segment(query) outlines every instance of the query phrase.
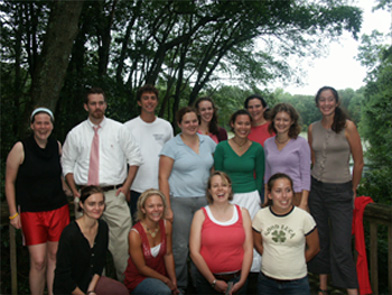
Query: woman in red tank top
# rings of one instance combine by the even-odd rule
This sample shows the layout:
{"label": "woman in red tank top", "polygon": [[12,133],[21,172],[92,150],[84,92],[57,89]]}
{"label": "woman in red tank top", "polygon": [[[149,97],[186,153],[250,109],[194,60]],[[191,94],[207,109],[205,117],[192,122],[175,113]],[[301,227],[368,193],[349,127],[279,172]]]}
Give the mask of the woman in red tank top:
{"label": "woman in red tank top", "polygon": [[150,189],[141,194],[138,200],[137,207],[138,210],[136,218],[139,222],[134,225],[129,234],[129,251],[130,255],[127,268],[125,272],[125,278],[124,283],[131,294],[161,295],[159,294],[179,294],[175,272],[174,261],[172,251],[172,225],[164,219],[167,207],[165,197],[159,190],[154,189]]}
{"label": "woman in red tank top", "polygon": [[196,274],[196,288],[199,294],[246,294],[246,283],[252,262],[253,254],[253,250],[250,215],[246,209],[230,203],[233,198],[231,187],[231,181],[225,173],[216,170],[210,177],[208,181],[207,198],[209,205],[199,210],[195,213],[191,228],[190,239],[190,247],[191,257],[197,268]]}

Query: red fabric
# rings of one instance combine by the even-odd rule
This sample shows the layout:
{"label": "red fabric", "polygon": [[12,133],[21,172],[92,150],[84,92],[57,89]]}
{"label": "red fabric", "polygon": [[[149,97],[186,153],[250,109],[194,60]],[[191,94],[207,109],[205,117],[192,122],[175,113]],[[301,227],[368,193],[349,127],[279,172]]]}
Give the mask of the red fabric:
{"label": "red fabric", "polygon": [[270,134],[268,130],[268,126],[272,123],[268,122],[267,123],[257,126],[251,128],[251,131],[249,135],[248,134],[248,139],[255,142],[260,143],[264,148],[264,144],[265,140],[273,136],[275,136],[275,133]]}
{"label": "red fabric", "polygon": [[[161,245],[160,250],[157,256],[153,257],[151,254],[150,247],[147,236],[140,222],[139,222],[132,227],[138,231],[142,241],[142,250],[145,262],[147,266],[153,269],[164,276],[167,276],[164,261],[164,256],[167,252],[166,247],[167,247],[166,234],[165,229],[164,220],[160,219],[159,223],[161,234]],[[125,278],[124,283],[130,292],[134,290],[139,283],[147,278],[139,273],[130,256],[128,260],[128,265],[125,274]]]}
{"label": "red fabric", "polygon": [[243,226],[242,215],[241,209],[238,205],[234,205],[238,213],[238,220],[234,224],[226,226],[217,224],[215,223],[209,218],[205,208],[203,208],[205,216],[205,220],[202,226],[201,233],[201,244],[200,253],[211,271],[216,274],[223,273],[227,273],[237,271],[242,268],[243,257],[244,253],[243,244],[245,240],[245,234]]}
{"label": "red fabric", "polygon": [[57,209],[49,211],[35,212],[21,212],[20,214],[23,234],[26,246],[30,246],[45,243],[48,241],[55,242],[59,242],[61,234],[64,228],[69,224],[70,220],[69,212],[69,208],[68,204]]}
{"label": "red fabric", "polygon": [[355,236],[355,248],[358,254],[356,266],[357,270],[357,276],[359,284],[359,289],[360,295],[372,294],[372,291],[369,279],[365,242],[363,224],[363,215],[366,205],[374,202],[370,197],[360,196],[355,199],[355,206],[353,215],[352,232]]}

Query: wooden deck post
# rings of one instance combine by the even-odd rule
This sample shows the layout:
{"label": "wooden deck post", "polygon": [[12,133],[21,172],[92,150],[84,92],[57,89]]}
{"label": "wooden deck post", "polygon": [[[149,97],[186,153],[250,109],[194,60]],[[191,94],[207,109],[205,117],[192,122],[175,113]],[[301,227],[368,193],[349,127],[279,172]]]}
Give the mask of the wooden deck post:
{"label": "wooden deck post", "polygon": [[11,225],[9,223],[9,229],[10,249],[10,256],[11,276],[11,289],[12,295],[16,295],[18,294],[17,287],[17,254],[16,245],[15,232],[15,228]]}

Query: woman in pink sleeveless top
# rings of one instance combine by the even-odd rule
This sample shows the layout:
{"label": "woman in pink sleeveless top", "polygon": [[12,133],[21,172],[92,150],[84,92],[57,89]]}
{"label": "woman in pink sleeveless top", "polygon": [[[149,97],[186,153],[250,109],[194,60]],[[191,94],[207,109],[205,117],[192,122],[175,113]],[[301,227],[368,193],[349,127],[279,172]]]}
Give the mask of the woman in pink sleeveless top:
{"label": "woman in pink sleeveless top", "polygon": [[197,267],[196,276],[196,288],[199,294],[246,294],[246,283],[252,262],[253,254],[253,250],[250,215],[246,209],[230,203],[233,197],[231,189],[231,181],[225,173],[216,170],[210,177],[208,181],[207,200],[209,204],[196,212],[192,223],[190,237],[190,250],[192,260]]}

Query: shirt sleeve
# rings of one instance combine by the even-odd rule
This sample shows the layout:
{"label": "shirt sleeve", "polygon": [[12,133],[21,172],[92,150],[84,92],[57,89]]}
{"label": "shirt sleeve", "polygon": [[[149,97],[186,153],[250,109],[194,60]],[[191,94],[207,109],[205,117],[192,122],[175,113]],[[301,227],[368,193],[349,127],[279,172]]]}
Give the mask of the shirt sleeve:
{"label": "shirt sleeve", "polygon": [[126,126],[122,125],[120,129],[120,140],[121,148],[126,158],[129,165],[132,166],[139,166],[143,163],[141,154],[139,146],[137,142],[129,131]]}
{"label": "shirt sleeve", "polygon": [[213,154],[215,152],[217,144],[208,136],[206,136],[206,138],[211,154]]}
{"label": "shirt sleeve", "polygon": [[61,161],[63,173],[64,176],[70,173],[74,173],[74,169],[76,164],[78,154],[75,134],[71,130],[68,134],[62,148],[62,152]]}
{"label": "shirt sleeve", "polygon": [[316,227],[316,223],[312,216],[307,212],[306,211],[302,211],[305,213],[304,224],[304,230],[305,236],[306,236],[312,232],[313,232]]}
{"label": "shirt sleeve", "polygon": [[255,231],[260,232],[262,231],[261,222],[261,210],[259,210],[256,214],[254,218],[253,219],[252,223],[252,227]]}
{"label": "shirt sleeve", "polygon": [[300,172],[301,182],[301,189],[304,190],[310,191],[311,181],[310,173],[311,167],[311,155],[310,148],[308,143],[305,139],[301,137],[298,138],[301,140],[301,145],[299,151]]}
{"label": "shirt sleeve", "polygon": [[59,285],[57,286],[62,290],[66,290],[68,294],[71,294],[73,290],[77,287],[77,283],[73,280],[72,275],[72,256],[74,255],[72,249],[78,245],[73,245],[72,240],[73,242],[72,235],[72,227],[66,227],[61,235],[58,246],[56,257],[55,282]]}
{"label": "shirt sleeve", "polygon": [[[257,190],[258,190],[260,193],[263,188],[264,177],[265,163],[264,151],[263,147],[259,144],[258,143],[258,148],[256,154],[255,173]],[[254,143],[252,144],[257,144],[255,143]]]}
{"label": "shirt sleeve", "polygon": [[267,160],[269,152],[269,148],[268,139],[264,144],[264,150],[265,160],[264,158],[265,164],[264,182],[266,184],[267,184],[269,179],[271,176],[271,168],[268,161]]}
{"label": "shirt sleeve", "polygon": [[223,167],[224,157],[224,148],[223,144],[226,144],[226,141],[221,141],[216,147],[214,154],[214,167],[216,171],[223,171],[224,165]]}
{"label": "shirt sleeve", "polygon": [[161,150],[159,154],[160,157],[161,155],[166,156],[174,160],[176,159],[176,150],[177,150],[175,146],[175,142],[173,142],[177,139],[175,137],[169,140],[169,141],[165,143]]}

